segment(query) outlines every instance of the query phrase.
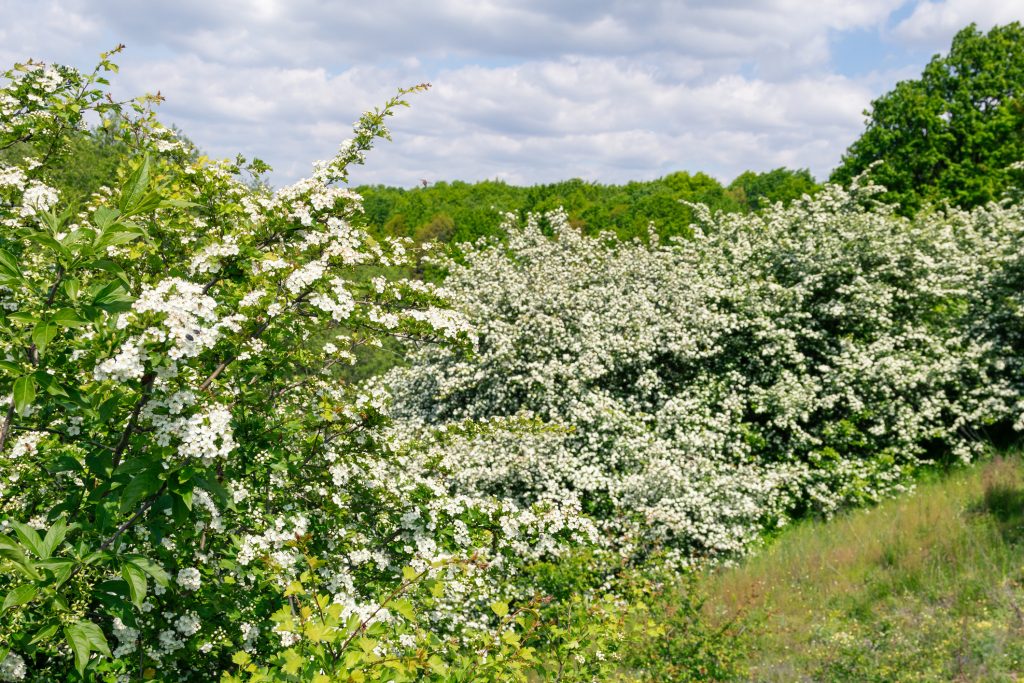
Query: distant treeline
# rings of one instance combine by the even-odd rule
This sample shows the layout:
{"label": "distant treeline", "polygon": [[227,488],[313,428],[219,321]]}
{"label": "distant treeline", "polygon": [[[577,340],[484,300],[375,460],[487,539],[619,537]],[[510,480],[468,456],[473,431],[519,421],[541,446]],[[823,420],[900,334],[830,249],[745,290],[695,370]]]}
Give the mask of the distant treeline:
{"label": "distant treeline", "polygon": [[621,238],[646,237],[651,224],[660,237],[688,236],[694,213],[688,202],[706,204],[712,211],[749,212],[779,201],[787,203],[806,194],[813,194],[820,188],[808,170],[779,168],[768,172],[745,172],[726,186],[705,173],[676,172],[652,181],[630,182],[623,185],[606,185],[575,179],[549,184],[520,187],[499,181],[465,182],[438,182],[429,186],[407,189],[379,185],[354,188],[363,196],[366,214],[373,231],[380,236],[406,236],[418,241],[464,242],[499,233],[504,213],[544,212],[563,206],[572,223],[587,233],[613,231]]}

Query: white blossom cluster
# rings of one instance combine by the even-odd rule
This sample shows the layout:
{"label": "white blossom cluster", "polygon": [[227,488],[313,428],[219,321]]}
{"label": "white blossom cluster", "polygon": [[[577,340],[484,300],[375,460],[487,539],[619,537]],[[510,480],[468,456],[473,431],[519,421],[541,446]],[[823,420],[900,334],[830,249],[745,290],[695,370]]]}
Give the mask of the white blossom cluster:
{"label": "white blossom cluster", "polygon": [[464,262],[450,262],[444,291],[475,326],[480,341],[474,354],[437,346],[422,350],[410,368],[394,370],[388,378],[402,432],[411,440],[438,426],[502,417],[538,418],[558,428],[543,431],[472,434],[429,448],[427,457],[438,459],[453,473],[458,491],[528,502],[578,501],[626,551],[669,548],[682,560],[739,553],[767,528],[811,510],[827,514],[845,504],[872,501],[904,487],[919,462],[948,453],[965,460],[983,447],[974,431],[1021,418],[1020,309],[1005,305],[1010,287],[993,285],[1020,264],[1024,219],[1019,208],[993,206],[973,212],[930,213],[910,222],[870,203],[865,194],[830,188],[818,197],[756,216],[706,215],[694,241],[650,245],[581,236],[560,211],[508,226],[508,242],[466,248]]}
{"label": "white blossom cluster", "polygon": [[36,179],[28,177],[24,168],[0,164],[0,207],[7,203],[14,217],[3,217],[0,223],[11,228],[16,227],[22,220],[33,220],[41,213],[48,211],[57,204],[60,198],[59,193],[56,189]]}
{"label": "white blossom cluster", "polygon": [[25,679],[26,673],[26,666],[24,660],[18,655],[14,653],[8,653],[4,659],[0,663],[0,681],[21,681]]}

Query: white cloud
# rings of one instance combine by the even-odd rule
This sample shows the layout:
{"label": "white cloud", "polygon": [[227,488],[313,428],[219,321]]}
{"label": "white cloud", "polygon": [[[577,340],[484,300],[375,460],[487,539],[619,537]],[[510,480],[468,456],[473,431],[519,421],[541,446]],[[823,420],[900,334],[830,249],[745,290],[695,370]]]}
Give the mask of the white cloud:
{"label": "white cloud", "polygon": [[893,31],[894,35],[901,39],[927,44],[935,49],[945,49],[956,32],[973,22],[978,24],[979,29],[986,31],[995,25],[1024,20],[1024,0],[924,0],[916,5],[911,15],[898,24]]}
{"label": "white cloud", "polygon": [[[811,66],[827,59],[827,32],[880,25],[903,0],[818,0],[812,12],[801,0],[656,0],[640,3],[627,0],[521,0],[515,3],[478,0],[439,0],[429,3],[381,0],[371,3],[324,3],[319,0],[218,0],[154,1],[140,4],[132,0],[64,0],[59,4],[72,14],[86,16],[126,42],[195,54],[205,61],[242,65],[321,66],[335,70],[346,66],[415,56],[426,60],[492,58],[524,60],[550,59],[564,55],[599,56],[668,53],[704,60],[713,67],[732,69],[740,62],[755,62],[770,73]],[[26,23],[32,23],[32,3],[6,0],[7,7],[19,5]]]}
{"label": "white cloud", "polygon": [[[411,110],[401,110],[393,121],[394,143],[384,143],[372,154],[369,166],[353,175],[356,181],[414,184],[419,180],[503,178],[526,183],[577,177],[607,182],[656,177],[680,169],[709,171],[726,181],[747,168],[770,168],[782,165],[808,166],[823,176],[862,127],[861,112],[873,93],[860,83],[837,75],[808,76],[777,84],[733,74],[711,81],[667,82],[658,67],[639,59],[576,57],[491,68],[469,65],[436,73],[432,91],[413,97]],[[160,89],[167,98],[163,113],[215,156],[259,155],[276,167],[276,180],[285,181],[306,173],[312,160],[330,156],[360,112],[382,102],[393,92],[389,84],[412,84],[423,76],[418,67],[354,68],[333,75],[322,69],[255,67],[246,68],[206,63],[193,55],[126,68],[118,89],[129,92]]]}
{"label": "white cloud", "polygon": [[[162,114],[215,156],[260,155],[276,167],[275,182],[286,182],[308,172],[312,160],[330,156],[360,112],[383,102],[399,86],[432,80],[434,87],[394,120],[395,141],[373,151],[368,167],[353,176],[357,180],[414,185],[419,180],[500,178],[525,183],[579,177],[606,182],[655,177],[675,170],[708,171],[726,181],[747,168],[763,170],[779,166],[809,167],[822,178],[863,128],[862,111],[900,76],[916,75],[922,65],[897,63],[854,80],[834,73],[829,55],[837,35],[882,34],[890,16],[905,0],[817,0],[811,12],[805,0],[518,0],[437,0],[429,4],[382,0],[371,3],[325,3],[320,0],[186,0],[139,3],[128,0],[0,0],[0,55],[7,63],[30,55],[91,67],[97,53],[123,41],[128,45],[116,85],[119,96],[159,90],[168,98]],[[890,35],[922,41],[947,25],[1006,20],[1006,6],[1023,2],[922,2]]]}

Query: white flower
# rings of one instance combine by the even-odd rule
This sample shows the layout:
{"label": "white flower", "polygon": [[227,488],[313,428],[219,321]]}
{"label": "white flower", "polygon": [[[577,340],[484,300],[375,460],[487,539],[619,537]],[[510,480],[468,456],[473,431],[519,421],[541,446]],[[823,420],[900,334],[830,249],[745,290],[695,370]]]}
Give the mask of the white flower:
{"label": "white flower", "polygon": [[179,571],[176,580],[179,586],[183,589],[189,591],[198,591],[201,585],[201,575],[197,568],[185,568]]}

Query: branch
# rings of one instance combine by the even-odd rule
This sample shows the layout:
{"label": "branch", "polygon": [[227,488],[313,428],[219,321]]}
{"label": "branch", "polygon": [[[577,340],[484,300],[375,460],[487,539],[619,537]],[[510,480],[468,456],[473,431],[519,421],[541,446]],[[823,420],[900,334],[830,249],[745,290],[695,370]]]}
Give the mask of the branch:
{"label": "branch", "polygon": [[0,451],[2,451],[5,445],[10,432],[15,412],[15,405],[12,397],[11,401],[4,420],[2,428],[0,428]]}
{"label": "branch", "polygon": [[132,412],[127,425],[118,443],[113,450],[112,465],[115,470],[121,462],[121,458],[129,443],[130,439],[136,428],[139,415],[142,409],[149,399],[151,394],[151,390],[156,374],[151,371],[145,374],[142,379],[142,392]]}
{"label": "branch", "polygon": [[[118,527],[113,534],[98,547],[98,551],[104,551],[110,548],[119,538],[123,533],[137,522],[152,506],[163,493],[168,485],[164,482],[160,489],[148,499],[143,504],[132,516]],[[77,574],[85,564],[76,564],[65,581],[69,580]]]}

